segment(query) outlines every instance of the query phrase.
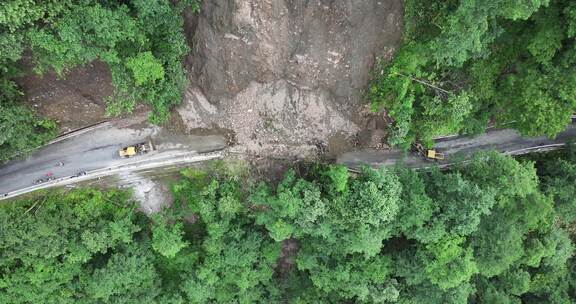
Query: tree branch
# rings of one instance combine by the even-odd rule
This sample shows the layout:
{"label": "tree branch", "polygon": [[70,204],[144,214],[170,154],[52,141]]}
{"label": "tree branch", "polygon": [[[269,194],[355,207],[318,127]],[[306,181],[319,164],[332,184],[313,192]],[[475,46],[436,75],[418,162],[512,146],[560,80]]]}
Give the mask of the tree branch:
{"label": "tree branch", "polygon": [[412,77],[408,75],[403,74],[398,72],[395,73],[398,74],[398,75],[406,77],[421,84],[425,85],[432,88],[440,91],[447,94],[451,94],[452,93],[448,91],[444,89],[443,89],[425,81]]}

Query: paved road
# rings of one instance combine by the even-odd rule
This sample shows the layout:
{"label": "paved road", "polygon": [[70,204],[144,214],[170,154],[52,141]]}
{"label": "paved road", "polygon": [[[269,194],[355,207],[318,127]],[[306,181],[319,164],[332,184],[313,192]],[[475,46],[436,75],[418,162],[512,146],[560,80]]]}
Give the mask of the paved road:
{"label": "paved road", "polygon": [[515,155],[554,149],[564,145],[568,141],[576,141],[576,125],[573,120],[573,123],[567,127],[566,131],[561,133],[554,139],[543,137],[526,138],[521,136],[515,130],[507,129],[493,129],[482,135],[475,137],[456,136],[443,138],[436,141],[434,147],[435,149],[445,153],[447,160],[440,162],[431,162],[426,160],[414,153],[407,153],[397,150],[362,150],[346,153],[342,155],[338,158],[337,162],[352,168],[357,168],[363,164],[366,164],[374,167],[385,166],[392,166],[402,161],[406,166],[414,168],[428,167],[433,165],[446,166],[452,162],[464,159],[479,151],[496,150],[503,153]]}
{"label": "paved road", "polygon": [[[64,180],[69,183],[99,176],[114,174],[121,170],[132,170],[173,164],[180,161],[193,161],[201,159],[196,157],[200,154],[221,150],[226,146],[223,136],[205,136],[173,135],[157,127],[129,128],[120,128],[110,124],[58,142],[41,148],[25,159],[12,161],[0,168],[0,195],[8,193],[9,197],[45,187],[34,187],[33,182],[38,179],[51,175],[59,179],[53,182],[40,185],[41,186],[62,185]],[[117,151],[122,147],[148,140],[149,138],[155,144],[156,151],[126,159],[119,158]],[[70,178],[82,171],[88,172],[87,177],[77,178]],[[57,166],[57,162],[64,162],[64,166]],[[23,189],[27,191],[17,191]]]}
{"label": "paved road", "polygon": [[[23,160],[15,160],[0,168],[0,200],[44,188],[63,185],[109,175],[119,174],[136,170],[142,170],[206,160],[222,157],[218,151],[225,148],[226,142],[222,136],[205,136],[173,135],[157,127],[129,128],[106,124],[77,136],[72,136],[42,148]],[[508,129],[493,129],[482,135],[470,138],[458,136],[439,139],[435,144],[435,149],[444,152],[447,157],[446,161],[438,163],[429,162],[414,154],[409,154],[396,150],[387,151],[381,150],[363,150],[342,154],[337,161],[351,168],[356,168],[363,164],[374,166],[393,165],[402,160],[408,167],[425,167],[435,165],[445,166],[455,161],[463,159],[478,151],[491,149],[510,154],[521,154],[544,149],[552,149],[562,145],[568,141],[576,139],[576,125],[574,122],[554,140],[543,137],[529,138],[522,138],[516,131]],[[157,151],[127,159],[121,159],[116,152],[124,146],[150,140],[154,143]],[[32,184],[36,179],[47,178],[47,174],[56,177],[55,181],[38,185]],[[73,177],[81,171],[87,171],[87,176]],[[57,162],[64,162],[65,166],[57,166]]]}

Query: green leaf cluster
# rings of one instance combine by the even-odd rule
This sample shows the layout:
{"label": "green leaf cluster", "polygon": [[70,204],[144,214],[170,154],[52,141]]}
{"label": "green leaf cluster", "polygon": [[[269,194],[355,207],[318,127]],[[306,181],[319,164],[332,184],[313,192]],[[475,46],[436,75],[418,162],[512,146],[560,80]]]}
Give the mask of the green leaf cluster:
{"label": "green leaf cluster", "polygon": [[[0,69],[7,71],[13,69],[17,60],[21,58],[23,50],[27,48],[31,50],[36,72],[41,74],[52,69],[63,78],[70,69],[97,60],[105,61],[109,66],[115,91],[108,101],[108,114],[116,115],[132,111],[137,103],[144,102],[150,105],[153,111],[149,120],[158,123],[164,121],[172,107],[180,102],[186,79],[181,60],[188,50],[183,30],[182,10],[189,5],[197,12],[199,7],[197,1],[185,1],[175,4],[167,0],[100,1],[96,0],[36,1],[22,0],[8,0],[0,9]],[[4,76],[7,80],[15,74]]]}
{"label": "green leaf cluster", "polygon": [[6,83],[5,87],[0,83],[0,163],[1,163],[13,157],[18,153],[25,153],[43,144],[57,135],[57,126],[55,122],[51,120],[38,118],[30,109],[23,105],[16,102],[15,98],[18,98],[18,93],[11,83]]}
{"label": "green leaf cluster", "polygon": [[391,144],[407,148],[414,140],[428,143],[436,136],[459,133],[474,134],[482,132],[490,122],[515,128],[525,135],[531,136],[544,135],[552,137],[564,130],[576,108],[576,56],[574,26],[575,5],[570,0],[507,0],[486,2],[465,0],[453,1],[434,1],[410,0],[405,4],[406,26],[405,41],[391,62],[379,64],[367,95],[374,110],[384,109],[394,122],[389,140]]}

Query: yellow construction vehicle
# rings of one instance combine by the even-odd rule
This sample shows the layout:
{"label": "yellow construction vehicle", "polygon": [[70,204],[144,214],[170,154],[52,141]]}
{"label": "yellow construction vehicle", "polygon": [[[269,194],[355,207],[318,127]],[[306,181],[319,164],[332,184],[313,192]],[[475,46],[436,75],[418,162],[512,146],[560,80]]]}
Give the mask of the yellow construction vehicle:
{"label": "yellow construction vehicle", "polygon": [[151,141],[140,143],[134,145],[125,147],[119,150],[118,152],[120,157],[125,158],[129,158],[135,156],[135,155],[144,154],[154,150],[154,148]]}
{"label": "yellow construction vehicle", "polygon": [[420,144],[418,143],[414,145],[417,151],[417,152],[425,158],[429,160],[443,160],[446,158],[445,157],[444,153],[431,149],[426,149]]}

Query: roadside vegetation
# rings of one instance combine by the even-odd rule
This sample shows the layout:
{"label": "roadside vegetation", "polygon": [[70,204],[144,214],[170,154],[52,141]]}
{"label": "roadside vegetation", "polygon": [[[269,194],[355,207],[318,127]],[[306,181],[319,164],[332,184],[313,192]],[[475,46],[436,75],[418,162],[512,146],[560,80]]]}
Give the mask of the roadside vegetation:
{"label": "roadside vegetation", "polygon": [[0,84],[0,164],[13,157],[18,153],[23,153],[39,146],[56,136],[58,131],[57,126],[54,121],[37,117],[34,114],[29,108],[20,103],[21,95],[19,91],[10,83],[5,82]]}
{"label": "roadside vegetation", "polygon": [[199,6],[195,0],[180,1],[158,0],[107,1],[97,0],[73,0],[53,1],[7,0],[0,7],[0,108],[0,162],[4,156],[34,145],[55,133],[55,123],[33,117],[31,112],[19,104],[21,95],[12,79],[22,74],[19,62],[25,52],[31,52],[34,64],[34,71],[39,74],[54,70],[60,77],[65,77],[70,69],[97,60],[107,63],[110,69],[115,92],[108,100],[107,112],[112,115],[131,112],[137,103],[143,102],[149,104],[153,110],[150,116],[150,122],[158,123],[166,120],[172,107],[180,102],[186,79],[181,61],[188,49],[183,32],[182,10],[187,6],[198,12]]}
{"label": "roadside vegetation", "polygon": [[405,5],[405,40],[392,61],[381,65],[375,74],[375,78],[369,89],[368,96],[374,110],[384,109],[395,122],[388,141],[392,144],[407,148],[413,141],[422,141],[428,145],[435,136],[458,133],[473,134],[482,132],[490,122],[515,128],[527,136],[544,135],[552,137],[564,129],[576,108],[576,2],[568,0],[541,0],[467,1],[448,1],[406,0]]}
{"label": "roadside vegetation", "polygon": [[363,169],[361,174],[350,174],[344,167],[315,165],[302,174],[289,170],[279,184],[253,181],[245,171],[218,169],[209,173],[188,169],[183,171],[181,180],[173,185],[174,206],[151,218],[135,212],[128,193],[115,191],[77,190],[66,194],[54,192],[0,207],[0,302],[5,303],[364,303],[487,303],[573,303],[576,298],[576,262],[574,255],[576,208],[576,158],[572,155],[536,161],[520,161],[496,154],[486,154],[477,157],[468,165],[445,171],[414,171],[401,168]]}

